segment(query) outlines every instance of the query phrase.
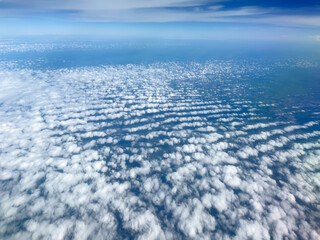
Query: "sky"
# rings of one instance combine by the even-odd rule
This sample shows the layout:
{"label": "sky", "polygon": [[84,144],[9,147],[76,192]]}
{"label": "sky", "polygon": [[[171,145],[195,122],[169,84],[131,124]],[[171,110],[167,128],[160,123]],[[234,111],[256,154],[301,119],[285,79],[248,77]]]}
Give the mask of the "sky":
{"label": "sky", "polygon": [[239,0],[235,1],[227,0],[131,0],[54,0],[0,0],[0,36],[23,35],[93,35],[111,37],[151,37],[194,39],[192,38],[207,39],[253,39],[302,41],[320,41],[320,2],[315,0],[298,1],[276,0],[267,1]]}

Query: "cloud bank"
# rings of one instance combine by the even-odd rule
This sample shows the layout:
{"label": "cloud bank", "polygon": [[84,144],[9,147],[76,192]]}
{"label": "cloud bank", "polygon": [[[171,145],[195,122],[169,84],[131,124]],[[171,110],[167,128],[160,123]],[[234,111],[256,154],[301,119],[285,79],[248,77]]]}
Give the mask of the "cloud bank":
{"label": "cloud bank", "polygon": [[[308,62],[296,60],[269,64],[260,59],[252,62],[219,60],[205,63],[160,63],[149,65],[104,66],[45,70],[17,67],[14,62],[1,62],[0,67],[0,167],[0,237],[6,239],[106,239],[132,238],[141,239],[314,239],[320,239],[319,216],[319,170],[320,142],[319,115],[314,114],[312,119],[304,123],[298,123],[291,119],[276,120],[267,113],[280,110],[277,102],[248,99],[245,90],[250,88],[248,76],[262,76],[268,71],[284,67],[295,68],[309,68]],[[284,111],[284,116],[305,109],[298,105]],[[208,82],[217,87],[208,90]]]}

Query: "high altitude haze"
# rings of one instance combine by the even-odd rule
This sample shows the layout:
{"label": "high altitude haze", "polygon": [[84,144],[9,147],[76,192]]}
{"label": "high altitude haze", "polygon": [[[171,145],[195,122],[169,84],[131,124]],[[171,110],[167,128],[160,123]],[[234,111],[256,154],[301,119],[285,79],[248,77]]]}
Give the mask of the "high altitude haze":
{"label": "high altitude haze", "polygon": [[[174,38],[196,38],[211,39],[256,39],[288,40],[292,41],[301,40],[317,40],[319,35],[320,19],[320,7],[318,1],[217,1],[174,0],[170,1],[122,0],[118,1],[86,0],[77,1],[73,0],[44,1],[34,0],[29,1],[15,0],[1,0],[0,4],[1,28],[0,32],[4,35],[24,35],[59,34],[98,35],[117,37],[151,37]],[[172,24],[177,22],[181,24]],[[117,25],[114,23],[122,23]]]}

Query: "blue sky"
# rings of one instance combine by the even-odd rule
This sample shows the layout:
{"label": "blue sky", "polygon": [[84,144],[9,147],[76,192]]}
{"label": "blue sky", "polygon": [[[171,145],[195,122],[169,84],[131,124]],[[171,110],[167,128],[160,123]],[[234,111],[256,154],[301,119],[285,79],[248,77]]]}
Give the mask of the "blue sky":
{"label": "blue sky", "polygon": [[237,1],[219,0],[210,1],[202,0],[121,0],[114,1],[105,0],[0,0],[0,32],[1,36],[18,35],[39,35],[43,34],[74,35],[91,35],[115,37],[151,37],[217,39],[263,39],[299,41],[304,40],[320,40],[320,2],[315,0],[297,1],[283,1],[277,0],[263,1],[241,0]]}

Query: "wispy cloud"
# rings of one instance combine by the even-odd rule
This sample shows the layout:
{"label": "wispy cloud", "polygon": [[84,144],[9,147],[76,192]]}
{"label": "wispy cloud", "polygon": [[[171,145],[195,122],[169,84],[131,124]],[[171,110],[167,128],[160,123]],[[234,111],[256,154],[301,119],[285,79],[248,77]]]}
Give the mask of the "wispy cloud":
{"label": "wispy cloud", "polygon": [[84,20],[101,21],[129,22],[169,22],[192,21],[215,22],[229,22],[228,18],[233,17],[253,16],[254,15],[266,13],[266,11],[262,9],[251,7],[246,7],[233,10],[203,10],[196,8],[191,9],[193,10],[178,9],[168,8],[170,9],[162,8],[136,9],[108,10],[98,10],[92,11],[90,10],[76,13],[72,17],[79,18]]}
{"label": "wispy cloud", "polygon": [[152,8],[175,7],[184,7],[201,6],[207,2],[204,0],[197,1],[193,0],[175,0],[171,1],[167,0],[162,1],[154,0],[145,1],[143,0],[121,0],[117,1],[105,0],[91,0],[93,1],[86,0],[82,0],[78,1],[74,0],[69,0],[65,1],[61,0],[54,1],[50,0],[45,1],[35,0],[26,1],[18,0],[8,1],[10,0],[3,0],[1,4],[5,4],[6,8],[21,8],[37,10],[82,10],[86,11],[99,10],[121,10],[136,9],[143,8],[141,9]]}
{"label": "wispy cloud", "polygon": [[44,1],[36,0],[25,1],[19,0],[2,0],[0,3],[0,16],[5,17],[30,17],[47,16],[80,20],[85,21],[112,22],[178,22],[185,21],[208,22],[224,22],[261,23],[286,26],[303,26],[316,27],[320,26],[320,16],[314,11],[319,8],[313,6],[312,11],[305,10],[312,5],[307,3],[303,6],[299,8],[292,8],[293,3],[271,4],[267,5],[258,1],[246,1],[246,3],[240,3],[236,4],[229,1],[221,0],[210,1],[204,0],[194,1],[196,0],[165,0],[161,1],[157,0],[121,0],[117,1],[105,0],[82,0],[78,1],[74,0],[59,0],[55,1],[51,0]]}

